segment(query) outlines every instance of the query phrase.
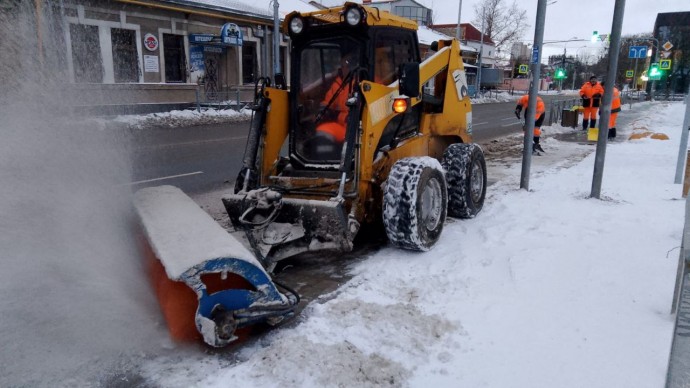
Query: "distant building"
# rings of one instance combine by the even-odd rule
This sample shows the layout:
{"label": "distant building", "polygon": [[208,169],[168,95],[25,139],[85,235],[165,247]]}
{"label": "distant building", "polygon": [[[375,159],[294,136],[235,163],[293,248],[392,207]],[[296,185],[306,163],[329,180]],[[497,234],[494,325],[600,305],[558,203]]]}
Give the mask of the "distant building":
{"label": "distant building", "polygon": [[[495,43],[488,35],[484,34],[483,41],[481,32],[471,24],[467,23],[461,23],[461,32],[460,41],[465,45],[473,48],[477,51],[471,52],[463,53],[463,60],[467,63],[478,65],[479,61],[478,55],[481,49],[482,56],[482,67],[487,67],[491,68],[495,67],[497,58]],[[429,27],[447,35],[456,37],[457,24],[436,24]],[[469,56],[474,54],[474,58]]]}
{"label": "distant building", "polygon": [[511,57],[514,59],[525,58],[529,58],[531,53],[529,45],[519,42],[515,42],[511,47]]}
{"label": "distant building", "polygon": [[[672,93],[687,93],[690,85],[690,12],[673,12],[671,13],[661,13],[657,14],[653,32],[653,36],[657,39],[660,47],[654,47],[652,54],[652,58],[671,60],[671,69],[662,71],[662,76],[660,80],[656,82],[656,90]],[[651,82],[648,82],[648,88],[651,88]],[[670,46],[663,47],[670,42]],[[666,47],[670,47],[667,51]]]}

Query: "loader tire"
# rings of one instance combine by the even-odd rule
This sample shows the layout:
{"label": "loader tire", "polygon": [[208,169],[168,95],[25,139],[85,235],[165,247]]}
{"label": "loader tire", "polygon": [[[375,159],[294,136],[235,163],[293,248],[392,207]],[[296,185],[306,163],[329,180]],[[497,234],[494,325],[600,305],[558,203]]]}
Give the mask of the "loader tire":
{"label": "loader tire", "polygon": [[440,236],[446,216],[446,210],[448,201],[445,177],[441,165],[437,160],[430,157],[414,157],[399,160],[392,167],[385,185],[383,203],[383,223],[389,240],[394,246],[406,249],[424,251],[428,250],[433,246]]}
{"label": "loader tire", "polygon": [[480,212],[483,206],[486,194],[487,179],[486,164],[483,152],[480,146],[476,144],[469,144],[457,143],[449,146],[444,153],[442,163],[444,169],[448,187],[448,215],[457,218],[472,218]]}

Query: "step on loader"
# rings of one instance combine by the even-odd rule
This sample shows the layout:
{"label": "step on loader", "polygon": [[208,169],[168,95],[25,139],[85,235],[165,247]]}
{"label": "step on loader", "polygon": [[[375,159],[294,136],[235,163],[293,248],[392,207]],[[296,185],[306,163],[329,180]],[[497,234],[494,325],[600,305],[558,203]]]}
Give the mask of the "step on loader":
{"label": "step on loader", "polygon": [[180,190],[170,186],[141,189],[135,196],[135,205],[141,220],[155,287],[174,339],[200,336],[211,346],[223,346],[237,338],[236,331],[260,322],[274,325],[291,316],[299,300],[297,293],[272,281],[271,274],[278,261],[305,252],[333,253],[353,250],[353,241],[364,224],[381,222],[392,246],[421,251],[430,250],[440,237],[446,216],[471,219],[481,211],[486,193],[486,166],[482,148],[471,142],[472,112],[459,43],[455,40],[433,42],[428,58],[421,60],[416,22],[373,8],[349,2],[342,6],[306,13],[293,12],[286,16],[283,27],[291,42],[289,89],[279,76],[274,84],[262,77],[256,84],[252,118],[243,161],[233,192],[221,198],[233,227],[245,232],[250,248],[238,242]]}

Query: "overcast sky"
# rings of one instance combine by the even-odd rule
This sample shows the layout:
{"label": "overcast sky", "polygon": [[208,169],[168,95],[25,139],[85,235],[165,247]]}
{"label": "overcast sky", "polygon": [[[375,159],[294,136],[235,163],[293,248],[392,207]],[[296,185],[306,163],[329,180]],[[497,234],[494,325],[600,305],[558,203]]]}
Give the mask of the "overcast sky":
{"label": "overcast sky", "polygon": [[[544,34],[544,41],[555,40],[567,40],[574,37],[585,39],[590,39],[592,31],[596,30],[600,33],[610,33],[613,19],[614,0],[548,0],[552,4],[547,6]],[[648,32],[652,32],[657,13],[690,11],[690,0],[628,0],[626,3],[622,31],[622,35]],[[458,0],[416,0],[434,10],[434,20],[435,24],[457,23],[458,17]],[[544,46],[543,59],[549,55],[562,54],[565,46],[568,55],[573,55],[577,52],[581,55],[588,50],[595,54],[602,45],[578,41],[574,42],[549,44]],[[530,27],[522,39],[528,43],[533,42],[536,17],[537,0],[518,1],[518,7],[526,10]],[[471,22],[475,17],[474,6],[482,0],[462,0],[461,22]],[[507,5],[512,4],[512,0],[504,0]],[[589,49],[581,48],[586,45]]]}

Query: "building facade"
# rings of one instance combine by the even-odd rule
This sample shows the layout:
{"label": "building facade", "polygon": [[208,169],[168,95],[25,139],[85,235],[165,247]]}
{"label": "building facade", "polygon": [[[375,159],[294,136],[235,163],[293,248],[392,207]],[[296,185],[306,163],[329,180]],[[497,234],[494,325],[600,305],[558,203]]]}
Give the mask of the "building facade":
{"label": "building facade", "polygon": [[[470,23],[461,23],[460,27],[460,40],[463,45],[474,48],[473,51],[463,52],[463,60],[467,63],[475,65],[479,65],[479,59],[478,55],[482,55],[482,67],[494,68],[496,66],[497,56],[495,45],[489,36],[484,34],[482,40],[482,33]],[[457,29],[457,24],[437,24],[430,27],[445,34],[455,37]]]}
{"label": "building facade", "polygon": [[[273,28],[273,15],[268,9],[217,0],[112,0],[106,1],[68,0],[63,3],[65,58],[68,79],[81,100],[93,105],[108,106],[117,113],[117,106],[139,104],[140,110],[146,105],[172,105],[204,100],[250,99],[254,84],[262,76],[274,77]],[[281,33],[279,40],[280,54],[280,69],[284,75],[289,76],[288,41]],[[301,2],[305,10],[316,10],[313,6]]]}

